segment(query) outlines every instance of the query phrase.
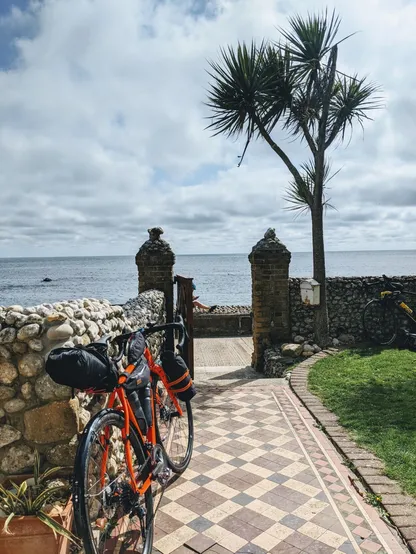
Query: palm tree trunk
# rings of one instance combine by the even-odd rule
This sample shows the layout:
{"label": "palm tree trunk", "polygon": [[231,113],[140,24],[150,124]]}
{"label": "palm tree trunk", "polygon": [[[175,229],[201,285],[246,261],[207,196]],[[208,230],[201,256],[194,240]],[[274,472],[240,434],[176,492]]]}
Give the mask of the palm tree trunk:
{"label": "palm tree trunk", "polygon": [[315,204],[311,210],[312,220],[313,256],[314,278],[320,285],[320,305],[316,308],[315,315],[315,339],[318,344],[323,347],[327,346],[329,341],[328,338],[329,333],[328,326],[328,316],[326,296],[326,280],[325,257],[323,222],[323,207],[321,202]]}

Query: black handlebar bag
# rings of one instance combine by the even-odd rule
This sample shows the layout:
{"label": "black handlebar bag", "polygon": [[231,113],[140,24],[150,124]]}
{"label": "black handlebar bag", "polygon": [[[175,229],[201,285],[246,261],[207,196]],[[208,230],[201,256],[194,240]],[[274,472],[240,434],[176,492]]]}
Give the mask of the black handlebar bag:
{"label": "black handlebar bag", "polygon": [[161,357],[162,367],[165,372],[169,382],[169,388],[181,401],[190,401],[196,394],[196,390],[186,364],[182,357],[171,351],[164,351]]}
{"label": "black handlebar bag", "polygon": [[51,350],[46,361],[45,370],[54,382],[76,389],[83,391],[91,389],[97,391],[111,392],[116,386],[118,382],[118,373],[116,368],[109,358],[101,352],[94,348],[77,347],[69,348],[62,347]]}

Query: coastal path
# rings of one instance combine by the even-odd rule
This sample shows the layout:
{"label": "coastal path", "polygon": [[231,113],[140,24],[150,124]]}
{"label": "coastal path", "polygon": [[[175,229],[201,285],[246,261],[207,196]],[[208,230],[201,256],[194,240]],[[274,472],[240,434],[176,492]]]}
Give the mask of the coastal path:
{"label": "coastal path", "polygon": [[154,554],[228,554],[233,553],[276,554],[403,554],[407,551],[399,539],[387,526],[373,507],[365,503],[349,481],[354,478],[324,434],[317,428],[313,419],[283,379],[263,379],[249,367],[252,349],[251,338],[195,339],[195,377],[198,393],[193,402],[195,423],[195,439],[193,459],[188,470],[166,490],[156,517]]}

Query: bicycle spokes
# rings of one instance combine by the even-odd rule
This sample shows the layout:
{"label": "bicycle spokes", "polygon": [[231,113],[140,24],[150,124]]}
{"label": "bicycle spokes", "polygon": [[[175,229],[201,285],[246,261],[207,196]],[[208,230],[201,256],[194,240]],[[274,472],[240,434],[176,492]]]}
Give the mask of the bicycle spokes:
{"label": "bicycle spokes", "polygon": [[[125,445],[123,441],[121,430],[113,426],[107,426],[95,435],[95,441],[92,446],[86,478],[87,488],[86,493],[87,507],[93,539],[99,554],[108,554],[115,551],[117,546],[119,553],[139,552],[145,538],[146,526],[145,522],[146,510],[143,504],[143,498],[131,487],[131,477],[124,458]],[[135,467],[140,468],[139,462],[134,457],[134,452],[131,447],[131,453]],[[136,474],[134,479],[140,479],[140,475]]]}
{"label": "bicycle spokes", "polygon": [[156,412],[158,423],[160,439],[165,451],[173,463],[181,463],[185,457],[188,449],[189,429],[186,403],[179,401],[176,397],[172,398],[168,391],[165,388],[163,384],[158,383],[158,390]]}

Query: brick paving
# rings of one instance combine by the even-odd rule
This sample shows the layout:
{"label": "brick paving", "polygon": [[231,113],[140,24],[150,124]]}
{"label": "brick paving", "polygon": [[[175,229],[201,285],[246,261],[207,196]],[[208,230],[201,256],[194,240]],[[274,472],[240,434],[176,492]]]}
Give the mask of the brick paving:
{"label": "brick paving", "polygon": [[324,434],[313,425],[313,419],[288,387],[261,380],[242,385],[237,381],[225,387],[201,386],[194,403],[195,433],[194,455],[189,469],[166,490],[156,516],[154,553],[169,554],[207,553],[212,554],[245,553],[260,554],[375,554],[402,554],[407,551],[380,518],[373,508],[365,504],[349,483],[349,472]]}

